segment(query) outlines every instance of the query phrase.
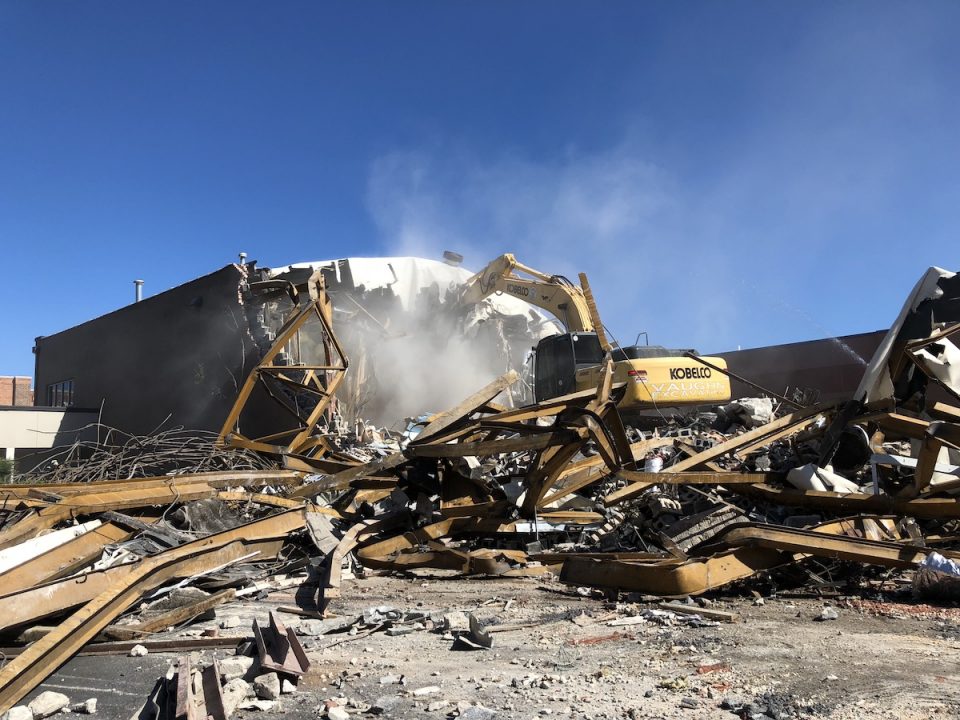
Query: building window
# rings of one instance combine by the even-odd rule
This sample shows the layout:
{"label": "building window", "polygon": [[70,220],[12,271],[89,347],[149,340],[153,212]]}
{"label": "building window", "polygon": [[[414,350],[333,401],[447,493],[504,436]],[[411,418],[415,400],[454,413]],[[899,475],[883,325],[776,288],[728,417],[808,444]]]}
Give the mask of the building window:
{"label": "building window", "polygon": [[73,379],[47,385],[47,405],[54,407],[64,407],[73,405],[74,400]]}

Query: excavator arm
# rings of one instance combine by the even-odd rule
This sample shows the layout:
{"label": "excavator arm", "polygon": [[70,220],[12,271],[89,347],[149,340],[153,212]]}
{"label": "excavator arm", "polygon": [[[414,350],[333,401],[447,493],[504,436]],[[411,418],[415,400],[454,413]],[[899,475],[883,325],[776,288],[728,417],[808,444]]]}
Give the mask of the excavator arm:
{"label": "excavator arm", "polygon": [[711,367],[707,367],[677,351],[654,347],[612,347],[606,338],[586,276],[581,273],[579,286],[561,276],[545,274],[519,263],[512,254],[503,254],[465,282],[460,298],[463,304],[476,304],[495,293],[504,293],[519,298],[552,314],[564,325],[565,333],[542,339],[536,349],[535,394],[538,401],[597,386],[603,377],[603,356],[611,356],[614,361],[614,383],[627,383],[627,390],[620,402],[621,410],[639,410],[671,406],[725,402],[730,399],[730,382],[724,373],[726,365],[723,359],[710,357]]}
{"label": "excavator arm", "polygon": [[495,293],[503,293],[514,296],[553,314],[569,332],[593,332],[597,330],[597,324],[583,289],[561,276],[544,274],[517,261],[513,255],[508,253],[495,259],[467,281],[462,292],[461,301],[465,304],[476,304]]}

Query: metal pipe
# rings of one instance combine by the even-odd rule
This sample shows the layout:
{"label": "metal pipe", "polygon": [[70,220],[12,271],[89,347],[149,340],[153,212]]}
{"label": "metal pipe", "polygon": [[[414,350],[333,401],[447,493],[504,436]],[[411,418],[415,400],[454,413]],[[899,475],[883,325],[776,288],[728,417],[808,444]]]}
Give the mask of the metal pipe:
{"label": "metal pipe", "polygon": [[141,279],[137,279],[133,281],[135,286],[135,302],[140,302],[142,299],[142,289],[145,282]]}

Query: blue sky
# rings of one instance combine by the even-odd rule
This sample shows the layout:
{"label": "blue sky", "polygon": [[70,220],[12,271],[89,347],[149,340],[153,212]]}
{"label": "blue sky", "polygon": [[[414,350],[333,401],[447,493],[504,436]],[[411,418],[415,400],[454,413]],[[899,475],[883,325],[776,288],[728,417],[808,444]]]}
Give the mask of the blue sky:
{"label": "blue sky", "polygon": [[933,264],[956,270],[960,205],[960,4],[949,2],[538,2],[45,2],[6,0],[0,4],[0,235],[5,263],[0,374],[33,374],[32,338],[56,332],[130,302],[136,276],[150,295],[223,266],[245,251],[265,265],[340,256],[460,251],[473,269],[506,250],[545,272],[589,273],[605,321],[624,343],[646,330],[654,342],[714,351],[873,330],[888,325],[922,270]]}

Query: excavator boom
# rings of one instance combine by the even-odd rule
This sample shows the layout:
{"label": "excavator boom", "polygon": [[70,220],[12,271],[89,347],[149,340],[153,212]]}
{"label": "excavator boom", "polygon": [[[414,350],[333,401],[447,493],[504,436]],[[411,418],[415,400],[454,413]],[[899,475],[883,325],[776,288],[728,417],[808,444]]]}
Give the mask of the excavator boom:
{"label": "excavator boom", "polygon": [[620,403],[621,410],[639,410],[669,406],[727,402],[730,398],[730,380],[722,373],[726,362],[720,358],[704,358],[721,371],[716,372],[677,351],[647,347],[614,347],[608,343],[585,275],[580,273],[580,286],[559,275],[549,275],[522,264],[511,254],[504,254],[495,259],[467,281],[461,295],[463,304],[476,304],[495,293],[503,293],[519,298],[551,313],[562,323],[567,332],[543,339],[537,346],[533,384],[538,401],[597,386],[602,376],[601,367],[605,354],[610,353],[614,362],[614,382],[626,382],[627,391]]}
{"label": "excavator boom", "polygon": [[508,253],[497,258],[467,281],[460,300],[465,304],[475,304],[495,293],[506,293],[552,313],[570,332],[592,332],[596,329],[587,300],[582,289],[562,276],[547,275],[518,262],[514,256]]}

